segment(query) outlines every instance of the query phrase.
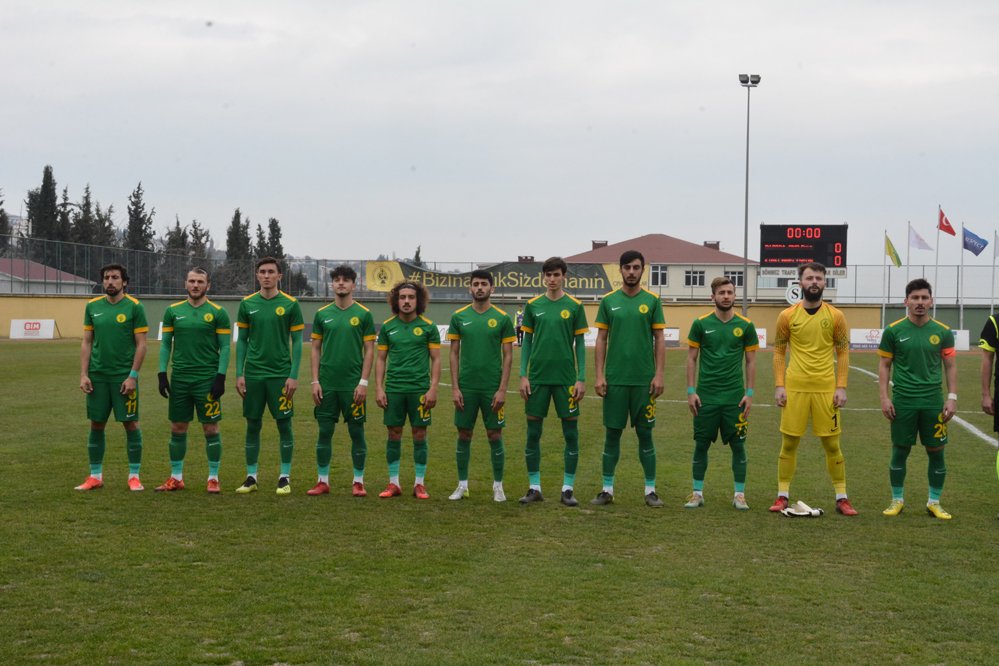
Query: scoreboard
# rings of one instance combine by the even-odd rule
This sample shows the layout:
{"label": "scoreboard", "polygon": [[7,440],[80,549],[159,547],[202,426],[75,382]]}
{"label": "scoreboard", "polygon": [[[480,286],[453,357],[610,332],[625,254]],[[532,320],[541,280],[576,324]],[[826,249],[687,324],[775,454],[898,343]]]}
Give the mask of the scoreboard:
{"label": "scoreboard", "polygon": [[801,264],[814,261],[826,265],[828,277],[845,277],[847,264],[847,235],[848,225],[815,225],[793,224],[791,225],[761,225],[760,244],[760,276],[797,278],[797,267]]}

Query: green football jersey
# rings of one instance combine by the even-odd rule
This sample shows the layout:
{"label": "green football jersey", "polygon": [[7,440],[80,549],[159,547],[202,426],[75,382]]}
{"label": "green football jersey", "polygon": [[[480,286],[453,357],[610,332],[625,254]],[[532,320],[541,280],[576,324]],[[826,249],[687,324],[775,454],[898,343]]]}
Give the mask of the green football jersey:
{"label": "green football jersey", "polygon": [[248,336],[248,346],[243,373],[247,379],[286,378],[290,376],[292,364],[290,349],[290,336],[305,329],[300,303],[293,297],[281,291],[275,296],[267,300],[258,292],[244,298],[239,307],[237,315],[237,326],[241,329],[239,334]]}
{"label": "green football jersey", "polygon": [[599,306],[595,323],[596,328],[607,330],[607,349],[604,368],[604,375],[609,385],[642,386],[650,384],[655,374],[655,363],[653,330],[666,328],[661,302],[658,296],[643,289],[633,296],[629,296],[619,289],[604,296]]}
{"label": "green football jersey", "polygon": [[502,372],[502,344],[515,342],[516,337],[511,320],[507,313],[494,306],[479,314],[470,304],[453,313],[447,335],[448,340],[460,340],[460,354],[459,383],[461,388],[475,391],[494,392],[498,390]]}
{"label": "green football jersey", "polygon": [[383,322],[377,338],[377,349],[388,351],[385,381],[385,391],[396,393],[419,393],[428,390],[430,386],[430,362],[429,349],[440,349],[440,334],[436,324],[422,315],[409,322],[404,322],[397,315]]}
{"label": "green football jersey", "polygon": [[574,337],[588,332],[588,325],[584,308],[580,301],[566,294],[557,300],[550,300],[545,293],[530,300],[525,307],[522,328],[526,334],[533,334],[532,346],[527,377],[532,384],[568,386],[575,384],[577,377],[574,349]]}
{"label": "green football jersey", "polygon": [[758,334],[753,323],[737,313],[727,322],[723,322],[712,312],[693,321],[686,344],[700,349],[697,388],[702,404],[717,405],[737,405],[745,395],[743,365],[745,352],[758,350],[759,346]]}
{"label": "green football jersey", "polygon": [[93,332],[94,336],[88,373],[92,380],[107,381],[120,380],[123,376],[127,376],[132,368],[135,352],[134,334],[148,332],[148,326],[143,305],[132,296],[125,294],[121,300],[113,304],[104,296],[90,300],[85,307],[84,320],[84,330]]}
{"label": "green football jersey", "polygon": [[224,344],[229,344],[228,336],[232,335],[229,315],[225,309],[209,300],[197,307],[184,300],[167,307],[163,315],[162,328],[163,333],[173,333],[172,369],[175,377],[180,373],[185,379],[212,379],[218,371],[220,352],[220,335],[226,336]]}
{"label": "green football jersey", "polygon": [[336,303],[331,303],[318,310],[315,314],[311,338],[321,341],[321,354],[319,366],[319,380],[324,388],[335,391],[352,391],[358,384],[362,372],[365,342],[376,340],[376,335],[372,316],[368,308],[359,303],[355,302],[345,309],[341,309]]}
{"label": "green football jersey", "polygon": [[940,407],[942,402],[942,355],[954,353],[955,341],[953,333],[949,327],[933,319],[919,327],[906,317],[889,325],[883,332],[878,352],[880,356],[892,359],[893,400],[906,407],[935,409]]}

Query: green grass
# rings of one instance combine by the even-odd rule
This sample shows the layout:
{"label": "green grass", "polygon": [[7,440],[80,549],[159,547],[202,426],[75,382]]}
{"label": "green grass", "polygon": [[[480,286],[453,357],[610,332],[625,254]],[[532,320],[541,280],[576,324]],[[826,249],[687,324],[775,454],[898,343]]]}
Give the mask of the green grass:
{"label": "green grass", "polygon": [[[667,508],[656,511],[645,508],[633,433],[624,437],[614,505],[597,509],[585,503],[599,490],[602,437],[599,400],[584,400],[577,491],[584,505],[570,510],[555,502],[561,478],[560,428],[549,420],[544,439],[543,480],[548,502],[524,508],[515,501],[526,488],[519,398],[511,395],[507,434],[507,504],[492,503],[487,448],[480,431],[473,445],[471,499],[447,502],[455,480],[452,410],[443,400],[430,431],[429,502],[349,498],[349,454],[345,431],[335,434],[333,495],[312,499],[303,492],[314,482],[314,422],[303,395],[295,421],[297,443],[291,497],[271,493],[278,467],[274,423],[266,421],[260,474],[264,492],[242,497],[230,492],[243,480],[242,423],[232,381],[224,402],[222,496],[205,496],[203,439],[192,431],[185,470],[189,490],[169,495],[127,492],[124,438],[120,427],[109,427],[104,489],[83,495],[71,489],[86,476],[85,417],[77,383],[78,343],[0,343],[5,373],[0,389],[0,662],[21,664],[132,663],[655,664],[669,662],[754,663],[995,663],[994,615],[999,603],[994,561],[999,534],[999,495],[993,447],[952,425],[944,503],[956,518],[945,524],[921,511],[926,491],[925,456],[918,450],[910,457],[906,512],[894,520],[879,515],[889,499],[887,425],[877,408],[876,383],[854,370],[844,439],[850,495],[862,515],[852,520],[835,515],[820,445],[810,436],[803,442],[792,494],[828,511],[820,520],[790,520],[766,512],[775,490],[778,412],[772,406],[769,354],[761,353],[758,404],[751,416],[748,511],[732,510],[728,450],[713,446],[703,510],[681,508],[689,489],[690,421],[683,396],[683,351],[668,353],[667,399],[658,409],[659,489]],[[155,393],[155,343],[143,374],[144,483],[151,488],[168,476],[166,402]],[[988,433],[991,419],[978,412],[978,356],[959,355],[962,418]],[[384,429],[375,408],[368,424],[368,489],[378,491],[385,482]],[[404,439],[403,486],[412,483],[411,444]],[[857,353],[853,365],[876,370],[877,356]]]}

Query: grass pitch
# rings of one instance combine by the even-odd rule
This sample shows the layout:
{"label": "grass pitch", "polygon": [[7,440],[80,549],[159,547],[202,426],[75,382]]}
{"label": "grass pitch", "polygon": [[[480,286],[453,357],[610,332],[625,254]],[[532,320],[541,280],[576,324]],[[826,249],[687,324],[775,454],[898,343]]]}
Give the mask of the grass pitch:
{"label": "grass pitch", "polygon": [[[659,405],[656,437],[662,510],[645,508],[634,434],[625,433],[613,506],[590,507],[587,501],[600,490],[602,433],[599,399],[584,399],[577,492],[582,506],[571,510],[557,504],[562,468],[561,433],[556,419],[546,421],[542,470],[546,503],[522,508],[515,500],[527,488],[523,459],[524,424],[519,398],[510,395],[505,505],[492,503],[488,449],[480,429],[472,446],[471,497],[458,503],[446,500],[455,483],[454,436],[447,386],[430,430],[429,502],[373,497],[385,484],[384,431],[372,398],[368,426],[367,499],[350,498],[349,442],[341,429],[334,435],[333,495],[306,497],[315,475],[315,427],[303,379],[295,422],[296,446],[291,497],[273,495],[278,466],[275,425],[265,419],[260,474],[262,492],[242,497],[231,492],[244,479],[241,412],[232,377],[224,400],[222,496],[202,492],[207,468],[201,434],[192,427],[185,470],[188,490],[167,495],[150,491],[168,476],[166,402],[156,394],[154,342],[141,378],[145,493],[128,493],[123,429],[109,424],[104,489],[85,494],[71,490],[86,477],[86,422],[77,382],[78,342],[0,342],[5,377],[0,387],[0,662],[21,664],[128,663],[252,664],[367,663],[419,664],[746,663],[995,663],[999,647],[994,626],[999,594],[994,563],[999,537],[995,449],[960,426],[952,424],[943,505],[956,517],[939,522],[923,512],[926,492],[925,455],[917,449],[909,459],[906,512],[892,520],[879,515],[888,502],[888,427],[878,408],[876,382],[852,370],[844,440],[850,496],[862,515],[849,519],[836,515],[821,448],[812,436],[804,439],[791,496],[827,510],[822,519],[786,519],[766,512],[776,488],[778,410],[773,407],[769,353],[761,353],[749,444],[748,513],[732,509],[729,451],[712,446],[703,509],[682,509],[690,484],[691,422],[685,405],[682,350],[668,352],[667,394]],[[978,411],[978,355],[960,355],[960,417],[987,433],[991,419]],[[412,482],[411,443],[404,438],[402,477],[404,489]],[[876,371],[877,356],[855,352],[854,366]]]}

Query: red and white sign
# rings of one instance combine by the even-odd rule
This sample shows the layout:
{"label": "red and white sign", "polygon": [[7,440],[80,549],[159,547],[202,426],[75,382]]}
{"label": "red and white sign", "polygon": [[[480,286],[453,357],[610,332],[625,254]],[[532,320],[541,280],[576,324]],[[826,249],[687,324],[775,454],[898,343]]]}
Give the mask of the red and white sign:
{"label": "red and white sign", "polygon": [[10,325],[10,339],[14,340],[19,339],[54,339],[56,330],[55,319],[12,319]]}

